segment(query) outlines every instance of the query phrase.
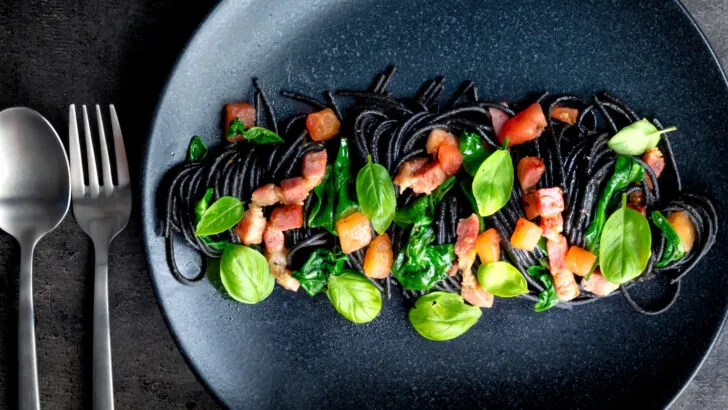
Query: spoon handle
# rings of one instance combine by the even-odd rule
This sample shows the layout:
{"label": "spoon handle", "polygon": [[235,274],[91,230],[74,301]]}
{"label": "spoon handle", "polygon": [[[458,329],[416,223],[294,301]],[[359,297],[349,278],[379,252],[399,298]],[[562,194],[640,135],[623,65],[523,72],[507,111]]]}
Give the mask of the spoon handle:
{"label": "spoon handle", "polygon": [[98,410],[113,410],[114,404],[110,334],[110,326],[108,296],[108,243],[104,246],[95,243],[95,267],[94,290],[93,323],[93,409]]}
{"label": "spoon handle", "polygon": [[37,370],[34,314],[33,301],[32,268],[34,245],[21,245],[21,252],[19,286],[18,349],[18,369],[19,375],[18,386],[19,390],[18,407],[22,410],[36,410],[40,408]]}

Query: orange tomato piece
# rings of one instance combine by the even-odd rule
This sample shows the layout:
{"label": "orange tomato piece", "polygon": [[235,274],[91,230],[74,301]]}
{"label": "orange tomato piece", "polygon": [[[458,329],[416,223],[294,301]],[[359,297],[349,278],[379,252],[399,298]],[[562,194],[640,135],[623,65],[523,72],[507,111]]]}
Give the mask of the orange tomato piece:
{"label": "orange tomato piece", "polygon": [[571,125],[575,124],[578,118],[579,114],[579,110],[575,108],[565,107],[557,105],[551,110],[551,118]]}
{"label": "orange tomato piece", "polygon": [[364,260],[363,269],[366,276],[375,279],[384,279],[389,275],[392,267],[394,258],[391,241],[389,235],[385,233],[376,237],[371,243],[366,252]]}
{"label": "orange tomato piece", "polygon": [[446,145],[451,145],[458,146],[459,142],[457,138],[451,133],[443,129],[437,128],[431,131],[428,137],[426,144],[426,150],[428,154],[436,154],[441,146]]}
{"label": "orange tomato piece", "polygon": [[508,137],[508,147],[521,144],[532,140],[540,136],[547,125],[545,116],[540,104],[537,102],[531,105],[523,111],[508,120],[498,134],[499,143],[502,144]]}
{"label": "orange tomato piece", "polygon": [[479,235],[476,241],[476,250],[481,263],[484,264],[500,261],[501,257],[500,238],[498,233],[495,228],[490,228]]}
{"label": "orange tomato piece", "polygon": [[439,147],[437,157],[439,163],[447,175],[454,175],[459,169],[463,162],[463,156],[458,146],[456,145],[444,144]]}
{"label": "orange tomato piece", "polygon": [[336,228],[339,238],[342,251],[347,254],[356,251],[365,247],[371,242],[372,238],[370,222],[366,216],[362,212],[357,211],[346,217],[339,219],[336,223]]}
{"label": "orange tomato piece", "polygon": [[534,223],[523,218],[519,218],[516,224],[516,226],[510,240],[511,245],[519,249],[530,251],[533,251],[538,244],[542,234],[542,229]]}
{"label": "orange tomato piece", "polygon": [[330,107],[323,110],[309,114],[306,119],[306,126],[313,141],[326,141],[336,136],[339,132],[341,124],[334,111]]}
{"label": "orange tomato piece", "polygon": [[685,252],[690,251],[694,243],[696,234],[695,229],[690,219],[686,213],[682,211],[672,212],[668,217],[668,221],[673,227],[680,238],[684,248]]}
{"label": "orange tomato piece", "polygon": [[566,266],[568,270],[579,276],[584,276],[588,275],[597,258],[595,254],[586,249],[584,249],[578,246],[571,246],[566,256]]}

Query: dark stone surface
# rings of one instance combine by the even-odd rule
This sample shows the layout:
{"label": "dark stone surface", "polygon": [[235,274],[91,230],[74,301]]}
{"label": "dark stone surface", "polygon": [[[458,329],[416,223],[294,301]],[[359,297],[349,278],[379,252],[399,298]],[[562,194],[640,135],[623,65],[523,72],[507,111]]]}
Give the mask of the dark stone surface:
{"label": "dark stone surface", "polygon": [[[182,4],[171,0],[88,1],[81,4],[59,0],[34,1],[7,1],[0,4],[0,42],[3,46],[0,62],[0,106],[25,105],[40,111],[55,125],[62,136],[66,134],[66,108],[69,103],[115,103],[119,109],[133,168],[138,169],[149,124],[161,87],[176,57],[193,30],[215,2],[209,0]],[[129,226],[116,240],[110,258],[110,295],[116,400],[119,408],[212,408],[216,405],[190,372],[172,340],[154,298],[142,247],[139,210],[136,209]],[[62,226],[40,243],[35,258],[35,291],[41,400],[46,408],[78,408],[88,404],[90,393],[90,293],[92,284],[89,265],[89,242],[69,216]],[[0,233],[0,404],[11,404],[15,394],[14,306],[17,295],[16,283],[18,250],[12,239]],[[674,407],[682,409],[702,408],[713,409],[728,408],[728,344],[720,341],[702,369]],[[703,28],[725,66],[728,62],[728,4],[723,1],[690,0],[684,2]]]}

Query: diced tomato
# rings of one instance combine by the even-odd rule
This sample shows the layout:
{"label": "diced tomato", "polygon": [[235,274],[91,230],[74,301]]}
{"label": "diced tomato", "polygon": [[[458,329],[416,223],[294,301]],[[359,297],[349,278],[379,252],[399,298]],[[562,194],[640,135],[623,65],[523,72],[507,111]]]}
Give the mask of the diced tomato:
{"label": "diced tomato", "polygon": [[362,212],[357,211],[346,217],[339,219],[336,223],[336,228],[339,238],[342,251],[347,254],[363,248],[369,244],[372,240],[370,222],[366,216]]}
{"label": "diced tomato", "polygon": [[543,236],[549,239],[552,239],[563,232],[563,219],[562,214],[557,214],[556,216],[550,217],[541,217],[540,222],[540,226],[542,229],[542,236]]}
{"label": "diced tomato", "polygon": [[458,264],[459,268],[462,272],[469,271],[475,261],[476,253],[475,247],[478,235],[480,222],[477,215],[473,213],[468,218],[460,219],[457,226],[457,239],[453,249],[458,258]]}
{"label": "diced tomato", "polygon": [[481,264],[485,264],[500,261],[501,257],[500,237],[495,228],[490,228],[479,235],[476,241],[476,250],[480,260]]}
{"label": "diced tomato", "polygon": [[257,189],[252,193],[251,202],[256,205],[262,207],[273,205],[279,202],[282,198],[281,189],[277,186],[273,184],[267,184],[262,186]]}
{"label": "diced tomato", "polygon": [[384,233],[375,238],[367,249],[364,260],[363,269],[366,276],[375,279],[384,279],[390,274],[393,263],[393,253],[391,241],[388,234]]}
{"label": "diced tomato", "polygon": [[544,217],[553,217],[561,214],[564,209],[564,201],[562,189],[558,187],[553,187],[551,188],[542,188],[534,191],[532,194],[533,205],[535,205],[535,209],[539,216]]}
{"label": "diced tomato", "polygon": [[[237,118],[241,120],[247,129],[248,128],[256,125],[256,111],[253,106],[246,102],[241,102],[239,103],[230,103],[225,106],[225,122],[224,127],[226,134],[231,122]],[[238,141],[243,139],[242,135],[239,135],[229,141]]]}
{"label": "diced tomato", "polygon": [[452,145],[457,147],[459,143],[458,139],[451,133],[443,129],[438,128],[431,131],[428,137],[426,144],[426,150],[428,154],[437,154],[440,147],[444,145]]}
{"label": "diced tomato", "polygon": [[533,251],[536,247],[542,235],[542,229],[534,223],[523,218],[519,218],[516,224],[516,226],[510,240],[511,245],[519,249],[529,251]]}
{"label": "diced tomato", "polygon": [[314,152],[310,152],[304,155],[302,162],[302,176],[304,179],[308,188],[312,189],[321,183],[325,177],[327,160],[327,152],[324,150]]}
{"label": "diced tomato", "polygon": [[415,173],[422,169],[428,162],[428,158],[414,158],[403,163],[400,167],[397,174],[393,180],[394,184],[399,186],[401,192],[403,192],[410,187],[414,179]]}
{"label": "diced tomato", "polygon": [[261,208],[252,204],[244,214],[243,217],[236,227],[235,232],[241,241],[246,245],[259,244],[263,241],[263,236],[266,226],[266,219]]}
{"label": "diced tomato", "polygon": [[306,126],[313,141],[326,141],[336,136],[339,132],[341,124],[334,111],[330,107],[323,110],[309,114],[306,119]]}
{"label": "diced tomato", "polygon": [[[502,129],[505,124],[510,118],[509,114],[499,109],[495,108],[487,108],[491,118],[493,129],[496,135],[499,135]],[[500,104],[506,106],[504,102]]]}
{"label": "diced tomato", "polygon": [[502,144],[507,137],[509,147],[530,141],[540,136],[547,125],[546,119],[540,104],[535,102],[526,109],[507,121],[501,130],[497,135],[500,144]]}
{"label": "diced tomato", "polygon": [[[657,177],[659,177],[665,167],[665,163],[663,155],[657,146],[646,150],[641,159],[650,167]],[[645,182],[647,186],[651,189],[653,188],[652,181],[646,170],[645,173]]]}
{"label": "diced tomato", "polygon": [[303,177],[294,177],[292,178],[285,179],[281,182],[282,204],[301,204],[308,197],[310,190]]}
{"label": "diced tomato", "polygon": [[265,229],[263,236],[263,240],[265,244],[266,250],[269,252],[281,252],[285,250],[285,238],[282,231],[275,229],[268,225]]}
{"label": "diced tomato", "polygon": [[520,183],[522,190],[526,192],[536,185],[537,185],[545,170],[543,159],[539,157],[533,157],[527,156],[520,160],[517,166],[517,177]]}
{"label": "diced tomato", "polygon": [[494,297],[484,289],[480,285],[471,270],[467,270],[462,273],[461,292],[461,296],[469,303],[475,306],[486,308],[492,307],[494,301]]}
{"label": "diced tomato", "polygon": [[558,235],[555,239],[549,239],[547,242],[547,251],[549,262],[549,269],[552,275],[558,298],[563,301],[567,301],[572,299],[579,295],[579,289],[573,274],[566,266],[566,258],[568,247],[567,239],[562,235]]}
{"label": "diced tomato", "polygon": [[539,216],[538,209],[536,205],[537,202],[537,198],[534,192],[533,192],[523,194],[523,200],[525,215],[528,220],[532,220]]}
{"label": "diced tomato", "polygon": [[303,207],[299,204],[292,204],[290,205],[280,205],[273,210],[270,216],[270,221],[269,223],[272,228],[284,231],[293,229],[297,229],[303,226]]}
{"label": "diced tomato", "polygon": [[619,288],[619,285],[607,281],[605,277],[601,273],[597,268],[589,277],[588,280],[585,278],[581,280],[581,285],[584,290],[592,293],[599,296],[606,296]]}
{"label": "diced tomato", "polygon": [[579,115],[579,111],[578,109],[556,105],[551,112],[551,118],[571,125],[575,124],[577,120]]}
{"label": "diced tomato", "polygon": [[596,255],[588,250],[575,245],[570,247],[565,260],[567,269],[575,274],[579,276],[584,276],[588,275],[597,259]]}
{"label": "diced tomato", "polygon": [[456,174],[463,162],[463,156],[458,146],[449,144],[447,145],[443,145],[438,149],[437,158],[440,165],[446,174],[450,176]]}
{"label": "diced tomato", "polygon": [[686,253],[691,250],[694,244],[696,233],[695,228],[687,214],[681,210],[676,212],[672,212],[668,217],[668,221],[673,227],[680,238]]}
{"label": "diced tomato", "polygon": [[449,177],[438,162],[432,162],[427,164],[422,168],[420,170],[416,171],[414,177],[411,182],[412,191],[418,194],[429,194],[444,182]]}

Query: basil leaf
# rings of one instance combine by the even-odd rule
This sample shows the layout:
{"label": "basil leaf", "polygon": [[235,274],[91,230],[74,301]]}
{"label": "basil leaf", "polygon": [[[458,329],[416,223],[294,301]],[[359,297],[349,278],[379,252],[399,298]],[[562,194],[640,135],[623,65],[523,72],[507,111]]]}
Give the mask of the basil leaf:
{"label": "basil leaf", "polygon": [[419,219],[424,217],[433,218],[435,213],[436,206],[441,202],[446,193],[453,187],[456,179],[454,175],[447,179],[430,194],[423,196],[416,200],[407,208],[403,208],[396,210],[394,220],[400,227],[409,227]]}
{"label": "basil leaf", "polygon": [[405,290],[425,290],[429,289],[447,276],[447,272],[454,260],[454,248],[452,244],[444,245],[430,245],[435,239],[435,233],[430,225],[432,221],[429,217],[423,217],[416,221],[411,231],[409,240],[403,249],[399,251],[392,267],[392,273]]}
{"label": "basil leaf", "polygon": [[199,136],[195,135],[191,139],[188,150],[188,160],[191,162],[197,162],[203,160],[206,156],[208,152],[208,148],[204,142]]}
{"label": "basil leaf", "polygon": [[336,197],[335,192],[335,188],[332,169],[332,165],[327,165],[325,175],[323,181],[313,189],[314,196],[311,210],[308,217],[308,224],[310,228],[320,227],[324,228],[334,235],[337,235],[334,223],[334,202]]}
{"label": "basil leaf", "polygon": [[[211,199],[214,192],[213,188],[208,188],[205,193],[203,197],[196,204],[194,208],[195,218],[195,223],[198,224],[204,213],[205,213],[209,206],[209,202]],[[199,236],[200,241],[214,249],[214,250],[222,252],[225,248],[229,242],[224,240],[216,241],[207,236]]]}
{"label": "basil leaf", "polygon": [[480,265],[477,273],[478,281],[483,288],[495,296],[504,297],[514,297],[528,292],[527,282],[521,273],[514,266],[507,262],[501,261]]}
{"label": "basil leaf", "polygon": [[380,234],[385,232],[395,217],[396,201],[395,190],[388,172],[386,168],[379,164],[374,164],[369,155],[368,162],[359,172],[356,179],[356,190],[362,213],[370,220],[376,232]]}
{"label": "basil leaf", "polygon": [[202,236],[218,234],[223,232],[233,227],[242,219],[243,213],[243,203],[236,198],[227,196],[220,198],[212,204],[209,208],[205,210],[196,226],[195,236]]}
{"label": "basil leaf", "polygon": [[653,211],[651,214],[651,218],[654,225],[658,227],[664,234],[666,239],[666,245],[661,258],[655,265],[657,267],[664,267],[675,261],[681,259],[685,253],[684,247],[680,238],[674,228],[663,214],[658,211]]}
{"label": "basil leaf", "polygon": [[372,321],[380,312],[382,305],[382,299],[380,291],[366,278],[361,274],[350,271],[346,271],[339,275],[332,275],[329,280],[327,295],[333,306],[342,316],[355,323],[366,323]]}
{"label": "basil leaf", "polygon": [[478,212],[480,216],[490,216],[502,208],[509,201],[514,180],[514,172],[512,159],[508,151],[502,150],[497,150],[482,162],[475,175],[472,186],[472,190],[478,207]]}
{"label": "basil leaf", "polygon": [[465,132],[460,138],[459,148],[463,156],[463,166],[467,173],[472,176],[475,175],[479,167],[488,156],[489,152],[485,150],[482,141],[482,139],[478,134],[474,133]]}
{"label": "basil leaf", "polygon": [[659,130],[647,119],[644,118],[623,128],[612,137],[608,142],[608,147],[622,155],[638,156],[643,154],[647,149],[655,147],[659,143],[660,137],[664,133],[676,130],[676,127]]}
{"label": "basil leaf", "polygon": [[539,312],[549,309],[557,305],[559,302],[552,276],[547,268],[539,265],[528,267],[527,271],[530,276],[539,280],[544,284],[544,290],[540,292],[538,300],[534,307],[534,311]]}
{"label": "basil leaf", "polygon": [[265,299],[271,294],[274,287],[275,281],[270,272],[268,263],[265,257],[258,251],[243,245],[231,245],[225,248],[220,265],[221,271],[221,281],[229,295],[237,301],[248,304],[255,304]]}
{"label": "basil leaf", "polygon": [[451,293],[438,291],[420,297],[409,312],[408,317],[410,322],[418,333],[429,340],[438,341],[450,340],[459,337],[472,327],[483,314],[480,308],[466,304],[460,295]]}
{"label": "basil leaf", "polygon": [[616,284],[623,284],[639,276],[645,269],[649,260],[651,252],[651,233],[649,223],[641,213],[626,207],[626,195],[623,195],[622,207],[611,215],[604,226],[600,241],[599,258],[600,268],[603,275],[609,282]]}
{"label": "basil leaf", "polygon": [[333,250],[321,248],[317,248],[309,257],[300,270],[292,272],[292,276],[300,282],[302,288],[312,297],[323,290],[327,283],[330,275],[338,275],[342,273],[345,265],[348,261],[347,256],[339,250]]}
{"label": "basil leaf", "polygon": [[334,222],[342,218],[347,216],[356,210],[358,206],[349,196],[349,184],[351,180],[350,165],[348,142],[346,138],[341,138],[340,143],[340,148],[334,163],[334,180],[335,190],[337,194],[337,201],[334,214]]}
{"label": "basil leaf", "polygon": [[243,136],[245,131],[245,124],[238,118],[234,118],[229,124],[228,130],[226,136],[228,140],[234,140],[238,136]]}
{"label": "basil leaf", "polygon": [[[461,190],[468,200],[470,202],[472,210],[477,213],[478,210],[476,202],[472,192],[472,185],[465,181],[460,181],[459,185]],[[484,217],[478,216],[479,222],[479,231],[481,232],[485,230],[485,221]]]}
{"label": "basil leaf", "polygon": [[585,235],[587,247],[591,252],[596,253],[599,243],[599,239],[605,222],[608,205],[612,197],[619,191],[626,188],[632,183],[641,181],[644,177],[644,169],[638,162],[631,157],[625,156],[619,156],[615,163],[614,172],[608,181],[597,204],[597,207],[594,218],[587,229]]}
{"label": "basil leaf", "polygon": [[281,143],[284,142],[283,138],[274,132],[262,127],[254,126],[244,131],[242,135],[244,139],[252,143],[259,144]]}

